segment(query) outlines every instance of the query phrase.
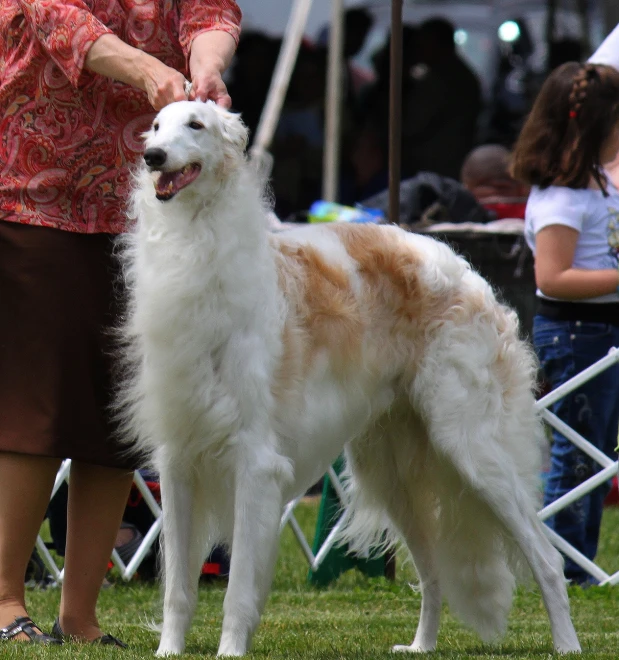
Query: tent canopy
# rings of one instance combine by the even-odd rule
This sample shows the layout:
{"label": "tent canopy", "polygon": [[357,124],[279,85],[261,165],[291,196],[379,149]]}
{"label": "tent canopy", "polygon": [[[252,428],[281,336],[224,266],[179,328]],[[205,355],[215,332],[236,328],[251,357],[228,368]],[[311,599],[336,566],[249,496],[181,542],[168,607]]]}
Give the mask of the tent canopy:
{"label": "tent canopy", "polygon": [[[538,20],[546,11],[547,0],[403,0],[403,22],[417,22],[432,14],[450,16],[456,23],[462,20],[496,24],[507,17],[519,16],[529,13]],[[244,25],[246,30],[258,30],[274,36],[280,36],[284,34],[291,6],[290,0],[236,0],[244,13]],[[330,21],[331,11],[331,0],[314,0],[307,21],[306,34],[313,38]],[[381,23],[389,23],[390,0],[343,0],[344,8],[363,6],[370,9]],[[572,34],[578,27],[574,20],[576,3],[565,2],[557,4],[565,6],[558,28]],[[597,28],[592,40],[598,42],[609,29],[602,29],[603,17],[603,1],[589,3],[592,10],[592,23]]]}
{"label": "tent canopy", "polygon": [[[496,72],[496,54],[499,47],[498,28],[505,21],[517,18],[525,19],[535,49],[528,65],[534,70],[542,71],[545,65],[547,53],[546,30],[547,0],[403,0],[403,20],[405,24],[419,23],[430,17],[439,15],[448,18],[458,29],[459,47],[462,54],[479,76],[485,94],[489,94]],[[290,12],[291,0],[237,0],[244,13],[244,29],[260,31],[273,36],[280,36],[284,34]],[[342,0],[343,8],[366,7],[371,11],[375,19],[375,23],[366,40],[364,47],[355,60],[362,69],[371,70],[371,56],[384,44],[390,29],[390,0]],[[556,13],[555,34],[558,38],[564,37],[581,38],[583,25],[575,3],[559,2]],[[316,38],[324,27],[331,22],[332,0],[313,0],[304,33],[311,38]],[[595,48],[609,30],[605,29],[601,2],[590,6],[588,42]]]}

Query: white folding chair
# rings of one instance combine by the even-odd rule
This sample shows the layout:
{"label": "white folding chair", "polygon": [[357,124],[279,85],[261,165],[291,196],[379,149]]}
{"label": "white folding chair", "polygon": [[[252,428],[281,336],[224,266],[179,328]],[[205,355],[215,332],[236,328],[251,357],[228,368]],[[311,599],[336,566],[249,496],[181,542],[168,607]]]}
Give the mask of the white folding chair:
{"label": "white folding chair", "polygon": [[299,524],[294,515],[294,510],[302,498],[301,495],[287,505],[280,522],[280,532],[284,528],[286,524],[289,524],[307,560],[312,571],[316,571],[322,563],[330,550],[336,542],[337,535],[347,520],[348,516],[348,512],[345,506],[347,499],[346,494],[339,478],[332,466],[330,466],[327,473],[338,496],[343,507],[343,511],[340,517],[315,555],[312,550]]}
{"label": "white folding chair", "polygon": [[[119,570],[123,579],[127,581],[131,579],[155,542],[161,529],[162,521],[162,511],[140,473],[136,471],[133,478],[135,484],[153,514],[155,520],[127,566],[114,549],[110,558]],[[38,535],[36,543],[36,547],[43,562],[56,582],[62,583],[65,571],[59,567],[40,535]],[[51,497],[54,496],[63,482],[68,482],[70,477],[70,469],[71,461],[67,459],[62,464],[57,474]]]}

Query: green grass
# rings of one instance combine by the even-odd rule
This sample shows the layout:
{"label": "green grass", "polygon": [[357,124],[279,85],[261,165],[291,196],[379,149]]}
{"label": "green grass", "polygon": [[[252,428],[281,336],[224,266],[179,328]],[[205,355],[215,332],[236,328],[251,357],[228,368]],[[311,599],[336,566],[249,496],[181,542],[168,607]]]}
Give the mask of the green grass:
{"label": "green grass", "polygon": [[[254,640],[252,656],[258,659],[392,659],[389,649],[393,643],[410,643],[419,617],[420,595],[407,585],[415,580],[412,565],[399,557],[395,584],[381,578],[368,579],[356,571],[349,572],[328,588],[319,590],[307,583],[307,563],[289,527],[283,533],[280,555],[272,593]],[[104,629],[130,643],[130,650],[72,644],[54,648],[42,648],[19,644],[5,644],[0,647],[0,658],[121,658],[129,660],[152,657],[157,645],[157,635],[146,629],[144,624],[159,615],[159,590],[156,586],[116,581],[112,587],[103,591],[100,598],[99,615]],[[486,645],[451,616],[445,606],[439,637],[438,651],[431,656],[437,660],[461,658],[547,658],[552,656],[552,644],[547,617],[537,589],[521,590],[517,593],[506,637],[498,644]],[[587,589],[571,588],[570,595],[573,618],[586,658],[613,659],[619,657],[619,586]],[[201,586],[200,600],[193,628],[188,636],[186,658],[211,657],[217,650],[225,589],[223,585]],[[609,572],[619,569],[619,510],[608,509],[605,514],[598,562]],[[44,591],[33,590],[28,593],[30,614],[48,631],[58,611],[59,589]],[[311,540],[316,518],[316,503],[305,502],[297,510],[297,518]]]}

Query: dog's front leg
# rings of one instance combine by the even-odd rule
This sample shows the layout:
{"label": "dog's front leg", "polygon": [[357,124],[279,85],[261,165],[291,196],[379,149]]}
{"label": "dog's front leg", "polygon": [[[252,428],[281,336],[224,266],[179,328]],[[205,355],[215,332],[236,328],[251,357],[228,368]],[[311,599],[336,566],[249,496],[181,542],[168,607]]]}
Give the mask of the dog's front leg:
{"label": "dog's front leg", "polygon": [[197,600],[198,575],[192,575],[192,564],[196,564],[196,557],[203,560],[204,549],[201,545],[203,540],[191,519],[200,512],[195,510],[197,493],[195,481],[186,471],[176,471],[171,466],[159,465],[162,499],[163,521],[163,534],[162,539],[164,566],[164,596],[163,625],[157,656],[177,655],[183,652],[185,644],[185,637],[193,616]]}
{"label": "dog's front leg", "polygon": [[236,476],[233,539],[228,590],[224,602],[224,617],[218,656],[241,656],[248,652],[254,632],[258,624],[271,585],[279,540],[279,525],[283,507],[282,494],[283,488],[291,476],[290,463],[273,449],[265,447],[264,438],[243,438],[238,446],[252,448],[240,461]]}

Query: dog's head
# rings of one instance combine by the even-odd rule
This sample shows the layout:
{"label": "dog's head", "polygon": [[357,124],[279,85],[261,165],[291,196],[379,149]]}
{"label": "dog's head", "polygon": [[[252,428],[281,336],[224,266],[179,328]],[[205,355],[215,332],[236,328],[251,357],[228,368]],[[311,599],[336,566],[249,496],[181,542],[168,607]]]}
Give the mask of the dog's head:
{"label": "dog's head", "polygon": [[167,201],[199,179],[220,180],[231,170],[243,162],[248,134],[247,129],[238,115],[231,113],[213,102],[181,101],[166,106],[158,113],[145,137],[144,161],[148,169],[155,174],[155,188],[157,199]]}

